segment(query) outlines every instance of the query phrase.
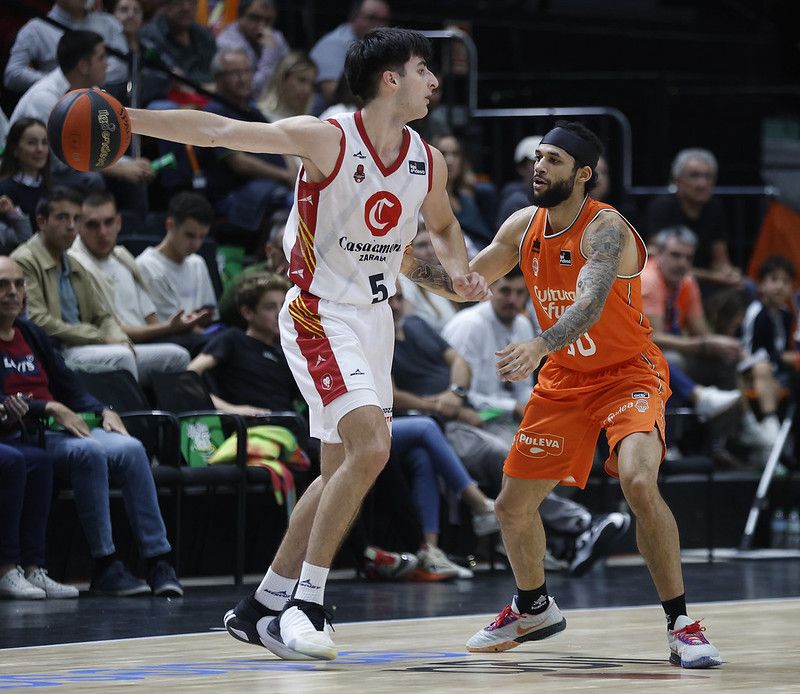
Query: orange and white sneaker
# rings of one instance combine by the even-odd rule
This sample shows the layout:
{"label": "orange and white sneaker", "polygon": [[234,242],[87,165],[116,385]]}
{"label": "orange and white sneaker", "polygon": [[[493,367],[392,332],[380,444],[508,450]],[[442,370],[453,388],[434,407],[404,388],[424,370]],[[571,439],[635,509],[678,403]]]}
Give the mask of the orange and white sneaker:
{"label": "orange and white sneaker", "polygon": [[499,652],[514,648],[525,642],[546,639],[566,629],[566,621],[556,604],[554,599],[550,596],[547,610],[538,614],[521,613],[517,611],[515,600],[504,608],[490,624],[478,632],[467,641],[466,647],[469,652]]}
{"label": "orange and white sneaker", "polygon": [[705,627],[700,626],[700,620],[695,620],[683,615],[676,620],[673,630],[668,631],[668,640],[670,651],[670,663],[686,668],[706,668],[722,664],[720,653],[706,638],[703,634]]}

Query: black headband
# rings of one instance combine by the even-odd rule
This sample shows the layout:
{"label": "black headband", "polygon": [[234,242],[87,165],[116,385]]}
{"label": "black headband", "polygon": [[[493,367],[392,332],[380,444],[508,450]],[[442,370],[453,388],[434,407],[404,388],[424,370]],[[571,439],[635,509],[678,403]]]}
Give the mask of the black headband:
{"label": "black headband", "polygon": [[540,144],[546,144],[555,146],[564,150],[569,154],[574,157],[579,165],[585,165],[595,169],[599,160],[600,153],[593,144],[571,131],[561,127],[555,127],[546,134],[542,139]]}

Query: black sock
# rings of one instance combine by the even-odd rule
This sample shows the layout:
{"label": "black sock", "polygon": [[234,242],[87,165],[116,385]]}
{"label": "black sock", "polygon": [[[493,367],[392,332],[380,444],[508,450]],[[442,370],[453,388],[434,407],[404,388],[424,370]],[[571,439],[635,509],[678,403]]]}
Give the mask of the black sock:
{"label": "black sock", "polygon": [[530,590],[521,590],[517,587],[516,602],[517,610],[521,613],[538,614],[546,610],[549,604],[549,600],[545,581],[539,588]]}
{"label": "black sock", "polygon": [[673,630],[675,622],[679,616],[687,615],[685,592],[679,596],[661,603],[665,613],[669,630]]}
{"label": "black sock", "polygon": [[169,553],[165,553],[167,554],[158,555],[146,559],[147,565],[147,569],[148,573],[152,571],[155,567],[158,562],[163,560],[164,561],[169,562]]}
{"label": "black sock", "polygon": [[98,557],[94,558],[94,575],[99,576],[115,561],[116,557],[114,553],[106,556]]}

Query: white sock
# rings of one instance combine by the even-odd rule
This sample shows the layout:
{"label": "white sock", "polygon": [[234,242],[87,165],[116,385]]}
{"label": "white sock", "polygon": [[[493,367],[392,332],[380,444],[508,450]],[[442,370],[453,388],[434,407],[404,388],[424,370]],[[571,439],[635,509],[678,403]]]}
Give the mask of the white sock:
{"label": "white sock", "polygon": [[325,586],[330,568],[316,566],[303,561],[301,573],[294,597],[295,599],[308,601],[323,605],[324,598]]}
{"label": "white sock", "polygon": [[284,577],[274,572],[270,567],[255,592],[255,599],[269,609],[281,611],[290,598],[298,579]]}

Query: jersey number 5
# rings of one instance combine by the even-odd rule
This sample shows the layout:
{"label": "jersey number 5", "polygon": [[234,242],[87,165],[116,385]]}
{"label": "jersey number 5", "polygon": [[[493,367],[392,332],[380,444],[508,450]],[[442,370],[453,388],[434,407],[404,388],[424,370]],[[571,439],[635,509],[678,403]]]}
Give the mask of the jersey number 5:
{"label": "jersey number 5", "polygon": [[384,283],[384,276],[382,272],[374,275],[369,276],[369,280],[373,296],[372,304],[381,302],[388,299],[389,293],[387,288]]}

